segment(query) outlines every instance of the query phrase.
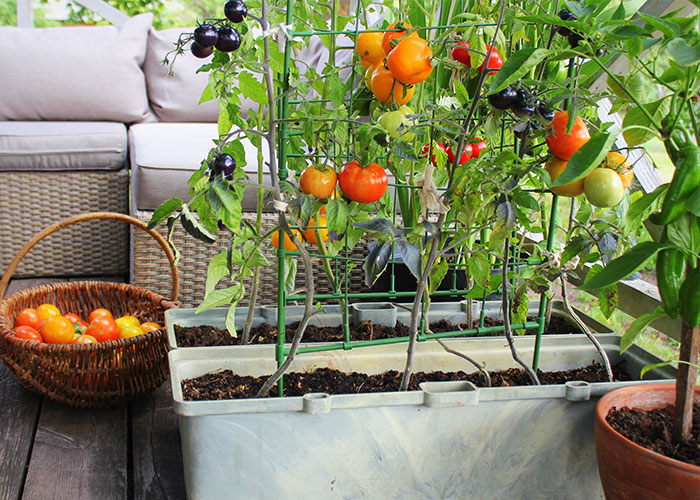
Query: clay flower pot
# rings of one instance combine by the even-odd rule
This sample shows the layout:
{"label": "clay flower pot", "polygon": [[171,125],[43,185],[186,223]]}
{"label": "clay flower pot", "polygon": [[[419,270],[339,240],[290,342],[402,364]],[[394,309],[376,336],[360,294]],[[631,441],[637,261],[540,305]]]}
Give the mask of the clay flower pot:
{"label": "clay flower pot", "polygon": [[[675,403],[675,383],[630,386],[612,391],[601,398],[597,404],[595,416],[595,437],[600,479],[607,500],[643,499],[648,500],[686,500],[700,496],[700,467],[675,460],[649,450],[634,443],[612,429],[605,419],[610,409],[614,407],[620,408],[625,406],[647,410],[658,408]],[[695,390],[695,400],[700,399],[700,385]]]}

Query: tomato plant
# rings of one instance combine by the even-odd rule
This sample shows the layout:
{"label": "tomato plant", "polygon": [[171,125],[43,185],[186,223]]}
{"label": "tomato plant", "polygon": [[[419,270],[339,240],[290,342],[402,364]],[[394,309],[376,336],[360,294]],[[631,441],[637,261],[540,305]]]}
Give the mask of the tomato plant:
{"label": "tomato plant", "polygon": [[555,115],[552,121],[547,127],[548,133],[546,140],[548,146],[552,154],[564,160],[569,160],[574,153],[591,138],[588,128],[579,115],[575,118],[574,124],[570,132],[566,134],[566,128],[568,117],[568,111],[559,111]]}
{"label": "tomato plant", "polygon": [[39,324],[41,320],[36,310],[32,308],[26,308],[19,313],[15,320],[14,326],[28,326],[35,329],[35,330],[39,328]]}
{"label": "tomato plant", "polygon": [[[561,196],[572,197],[578,196],[584,193],[584,179],[578,179],[580,180],[560,186],[554,186],[550,187],[552,192]],[[545,170],[549,173],[551,181],[554,182],[566,168],[568,162],[552,155],[545,164]]]}
{"label": "tomato plant", "polygon": [[[451,52],[452,59],[461,63],[471,68],[471,59],[469,47],[469,42],[465,40],[458,43],[454,46]],[[484,69],[487,67],[488,72],[493,72],[497,71],[502,67],[504,62],[503,59],[496,48],[494,47],[488,59],[488,68],[485,59],[479,67],[477,68],[479,72],[483,73]],[[487,55],[491,46],[487,44],[486,49]]]}
{"label": "tomato plant", "polygon": [[18,338],[30,340],[38,342],[43,342],[43,339],[40,333],[35,329],[29,326],[21,325],[14,328],[14,335]]}
{"label": "tomato plant", "polygon": [[453,48],[451,52],[452,59],[465,65],[471,67],[471,61],[468,46],[469,48],[469,42],[465,40],[457,43]]}
{"label": "tomato plant", "polygon": [[592,205],[603,208],[611,207],[617,205],[622,199],[624,195],[624,189],[621,177],[613,170],[606,168],[596,168],[584,179],[584,193],[587,199]]}
{"label": "tomato plant", "polygon": [[72,323],[66,318],[62,316],[54,316],[48,318],[43,325],[40,332],[43,338],[46,343],[58,344],[71,343],[75,334],[75,329]]}
{"label": "tomato plant", "polygon": [[387,189],[388,185],[388,177],[384,169],[376,163],[370,163],[368,167],[363,167],[356,161],[351,161],[342,168],[339,175],[339,187],[344,194],[353,201],[361,203],[371,203],[377,201],[383,196]]}
{"label": "tomato plant", "polygon": [[97,339],[98,342],[104,342],[110,340],[117,340],[119,337],[119,326],[110,318],[103,315],[101,316],[96,316],[90,323],[85,332],[86,335],[90,335]]}
{"label": "tomato plant", "polygon": [[[486,60],[479,66],[478,71],[482,73],[486,70],[488,74],[489,73],[496,72],[502,67],[504,62],[503,59],[495,47],[491,51],[491,52],[488,58],[488,65]],[[490,46],[487,43],[486,48],[487,53],[489,52]]]}
{"label": "tomato plant", "polygon": [[412,98],[416,89],[411,86],[405,86],[395,78],[393,73],[382,65],[378,65],[373,72],[371,80],[371,90],[379,102],[385,105],[393,103],[400,105],[407,104]]}
{"label": "tomato plant", "polygon": [[334,192],[336,184],[337,178],[336,172],[330,167],[326,165],[320,166],[313,165],[306,168],[301,174],[299,178],[299,185],[302,192],[323,199],[328,198]]}
{"label": "tomato plant", "polygon": [[407,37],[400,41],[387,56],[387,66],[397,80],[404,84],[409,85],[417,84],[427,79],[433,70],[431,60],[433,53],[427,41],[417,36],[415,37]]}

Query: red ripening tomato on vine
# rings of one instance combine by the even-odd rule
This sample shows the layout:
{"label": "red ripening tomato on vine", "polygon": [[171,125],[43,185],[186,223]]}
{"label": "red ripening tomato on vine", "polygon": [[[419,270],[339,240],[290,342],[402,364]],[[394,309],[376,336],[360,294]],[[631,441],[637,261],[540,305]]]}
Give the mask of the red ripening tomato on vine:
{"label": "red ripening tomato on vine", "polygon": [[386,191],[388,186],[388,177],[384,169],[376,163],[371,163],[366,167],[361,167],[358,161],[351,161],[342,168],[339,175],[339,186],[344,195],[353,201],[361,203],[371,203],[380,199]]}
{"label": "red ripening tomato on vine", "polygon": [[[397,43],[397,39],[404,37],[409,29],[413,28],[412,24],[398,22],[394,22],[387,27],[387,31],[384,32],[382,39],[382,48],[385,54],[389,54]],[[417,32],[413,32],[406,38],[418,37]],[[394,31],[399,30],[401,31]]]}
{"label": "red ripening tomato on vine", "polygon": [[568,112],[564,110],[556,113],[552,121],[547,128],[549,132],[546,139],[547,144],[552,154],[563,160],[569,160],[574,153],[591,138],[588,128],[579,115],[575,118],[574,124],[569,134],[565,134],[568,117]]}
{"label": "red ripening tomato on vine", "polygon": [[[452,50],[451,54],[453,59],[471,68],[471,60],[468,41],[461,41]],[[503,59],[495,47],[491,51],[488,60],[488,67],[486,64],[486,58],[477,69],[481,74],[487,67],[489,73],[498,71],[502,67],[504,62]],[[486,47],[486,54],[488,54],[491,46],[487,44]]]}

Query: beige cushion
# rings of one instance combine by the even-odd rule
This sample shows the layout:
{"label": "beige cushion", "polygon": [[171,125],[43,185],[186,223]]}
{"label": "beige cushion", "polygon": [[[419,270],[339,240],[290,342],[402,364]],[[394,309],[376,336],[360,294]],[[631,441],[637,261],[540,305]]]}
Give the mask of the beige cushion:
{"label": "beige cushion", "polygon": [[162,31],[150,30],[148,46],[144,67],[150,104],[153,111],[159,120],[181,122],[216,122],[218,118],[218,107],[216,101],[212,100],[199,104],[200,97],[208,82],[208,72],[196,73],[197,68],[211,61],[211,56],[206,59],[198,59],[188,51],[174,59],[174,65],[162,65],[163,60],[167,56],[172,63],[174,54],[167,54],[173,50],[180,34],[193,32],[193,28],[176,28]]}
{"label": "beige cushion", "polygon": [[[132,174],[132,212],[155,209],[163,202],[173,197],[177,197],[184,200],[188,199],[188,180],[215,145],[213,140],[218,138],[218,129],[216,124],[202,123],[170,123],[160,122],[133,125],[129,129],[129,145]],[[245,148],[247,164],[245,170],[251,180],[257,179],[257,149],[245,138],[242,142]],[[243,202],[244,210],[255,210],[257,199],[257,190],[253,188],[246,189]],[[271,185],[269,175],[265,173],[264,184]],[[263,157],[266,163],[269,156],[265,147]]]}
{"label": "beige cushion", "polygon": [[149,117],[145,80],[141,67],[145,58],[148,33],[152,20],[152,13],[134,16],[120,28],[109,26],[43,28],[39,29],[0,27],[0,120],[67,120],[112,121],[129,123],[143,121]]}
{"label": "beige cushion", "polygon": [[15,121],[0,122],[0,171],[63,171],[86,170],[117,170],[125,166],[127,152],[127,132],[124,124],[113,122],[79,122]]}

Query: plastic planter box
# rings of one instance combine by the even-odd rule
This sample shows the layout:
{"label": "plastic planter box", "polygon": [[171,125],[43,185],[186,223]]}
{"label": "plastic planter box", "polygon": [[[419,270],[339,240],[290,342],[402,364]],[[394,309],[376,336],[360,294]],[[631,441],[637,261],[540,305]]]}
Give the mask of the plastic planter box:
{"label": "plastic planter box", "polygon": [[[165,319],[169,348],[174,349],[230,349],[230,346],[205,347],[179,347],[176,343],[173,324],[184,326],[209,325],[225,329],[225,319],[227,308],[216,308],[194,315],[195,308],[181,308],[166,311]],[[390,317],[405,324],[410,323],[410,312],[402,308],[393,306],[389,303],[368,302],[350,304],[350,323],[358,323],[372,315],[379,314],[385,319]],[[428,312],[428,322],[435,322],[442,319],[458,324],[467,322],[467,302],[432,303]],[[314,315],[309,322],[313,325],[338,326],[343,322],[339,305],[325,305],[323,312]],[[257,308],[252,325],[255,327],[265,323],[277,325],[277,306],[262,306]],[[594,333],[612,333],[609,327],[580,311],[576,311],[580,318]],[[303,313],[303,306],[286,306],[285,311],[285,324],[290,324],[301,320]],[[501,301],[485,302],[486,316],[496,319],[502,319]],[[567,318],[571,324],[575,324],[561,301],[555,301],[552,305],[552,315]],[[247,314],[247,308],[236,308],[236,328],[242,330]],[[472,319],[478,319],[481,309],[481,302],[472,301]],[[538,302],[531,302],[529,306],[529,315],[536,315],[538,311]],[[245,348],[269,350],[274,346],[254,345]]]}
{"label": "plastic planter box", "polygon": [[[274,358],[249,349],[232,350],[176,350],[169,353],[174,407],[179,419],[187,493],[189,500],[229,498],[233,491],[237,498],[262,499],[295,498],[560,498],[589,500],[603,497],[597,470],[593,432],[593,418],[596,400],[608,391],[634,382],[503,388],[476,388],[467,382],[427,383],[417,392],[342,395],[310,394],[303,397],[187,402],[182,399],[181,380],[228,368],[239,374],[258,376],[272,373],[275,367]],[[342,370],[376,373],[405,367],[405,345],[399,344],[358,349],[298,355],[291,371],[308,370],[329,366]],[[587,365],[599,357],[585,336],[545,336],[541,356],[542,370],[566,369]],[[475,358],[494,371],[515,365],[502,338],[452,340],[450,346]],[[415,371],[456,370],[474,371],[462,359],[446,353],[435,341],[418,344]],[[614,364],[624,359],[627,371],[636,378],[642,366],[659,360],[634,345],[620,358],[617,335],[603,334],[598,336]],[[532,342],[520,336],[518,342],[522,358],[532,358]],[[652,378],[673,379],[674,370],[666,368],[651,373]]]}

